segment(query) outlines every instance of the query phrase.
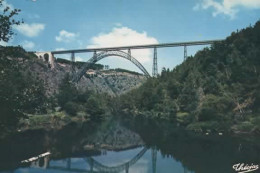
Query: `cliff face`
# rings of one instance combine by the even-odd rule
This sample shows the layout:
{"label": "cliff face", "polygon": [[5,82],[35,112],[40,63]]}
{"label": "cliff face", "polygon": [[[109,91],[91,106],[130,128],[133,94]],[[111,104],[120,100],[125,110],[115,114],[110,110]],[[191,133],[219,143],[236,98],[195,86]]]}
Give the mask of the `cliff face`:
{"label": "cliff face", "polygon": [[[96,75],[87,75],[82,77],[80,81],[76,84],[77,88],[83,91],[87,89],[95,91],[99,93],[106,93],[112,96],[120,95],[140,86],[146,79],[144,76],[136,74],[132,74],[125,72],[118,72],[112,70],[108,71],[95,71]],[[30,71],[37,74],[40,79],[44,81],[44,86],[46,90],[48,97],[58,92],[59,85],[65,76],[65,74],[71,72],[71,66],[67,64],[59,63],[55,63],[55,67],[51,69],[48,67],[48,63],[39,60],[29,65]]]}

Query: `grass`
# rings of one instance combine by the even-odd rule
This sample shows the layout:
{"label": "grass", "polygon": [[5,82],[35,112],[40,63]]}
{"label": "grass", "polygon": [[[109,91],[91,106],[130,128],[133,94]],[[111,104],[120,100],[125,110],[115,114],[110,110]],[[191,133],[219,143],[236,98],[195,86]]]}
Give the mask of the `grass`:
{"label": "grass", "polygon": [[82,115],[78,115],[73,117],[68,115],[64,112],[54,112],[49,114],[35,115],[28,115],[28,117],[19,121],[19,126],[21,130],[36,129],[42,129],[40,128],[49,129],[59,129],[65,125],[71,122],[83,122],[87,120]]}

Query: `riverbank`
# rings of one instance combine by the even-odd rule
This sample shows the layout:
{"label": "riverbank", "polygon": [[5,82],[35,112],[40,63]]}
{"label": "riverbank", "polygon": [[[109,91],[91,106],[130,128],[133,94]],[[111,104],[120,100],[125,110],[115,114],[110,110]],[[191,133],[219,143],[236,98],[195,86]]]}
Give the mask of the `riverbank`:
{"label": "riverbank", "polygon": [[24,118],[19,121],[17,132],[22,132],[28,130],[32,130],[43,129],[47,131],[52,130],[59,130],[61,129],[70,123],[75,123],[79,124],[79,125],[87,122],[91,120],[85,115],[81,115],[71,116],[66,113],[67,112],[62,111],[60,112],[55,112],[47,114],[35,115],[28,115],[28,118]]}
{"label": "riverbank", "polygon": [[199,121],[194,119],[195,116],[186,112],[177,112],[174,117],[168,112],[159,112],[151,110],[152,111],[143,111],[124,109],[126,110],[121,111],[122,117],[128,117],[129,119],[133,119],[140,118],[144,120],[149,120],[161,122],[166,122],[171,123],[171,126],[176,127],[180,127],[190,132],[197,134],[205,135],[214,134],[220,135],[225,134],[236,136],[241,136],[245,135],[254,136],[260,136],[260,117],[255,115],[256,116],[248,116],[248,118],[241,122],[237,121],[236,122],[228,121],[220,121],[216,120],[208,121]]}
{"label": "riverbank", "polygon": [[[28,115],[28,117],[20,120],[18,125],[16,129],[0,138],[3,139],[14,136],[21,135],[33,132],[40,132],[45,134],[45,138],[52,138],[58,134],[66,135],[73,134],[73,131],[81,132],[80,136],[85,136],[81,137],[80,146],[78,150],[95,151],[106,150],[115,150],[113,151],[123,150],[140,146],[144,145],[143,141],[139,135],[122,126],[113,116],[104,115],[102,120],[96,121],[91,120],[90,116],[84,115],[79,114],[75,116],[69,116],[66,112],[60,111],[62,112],[55,112],[47,114],[37,115]],[[72,132],[63,133],[68,130],[69,128]]]}

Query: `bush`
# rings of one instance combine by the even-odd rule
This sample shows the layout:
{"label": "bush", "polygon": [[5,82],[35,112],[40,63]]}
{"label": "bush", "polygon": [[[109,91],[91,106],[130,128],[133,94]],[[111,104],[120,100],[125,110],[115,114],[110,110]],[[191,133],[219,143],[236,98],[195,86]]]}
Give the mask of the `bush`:
{"label": "bush", "polygon": [[251,122],[247,121],[243,122],[237,125],[237,129],[243,131],[250,132],[254,127],[254,126]]}
{"label": "bush", "polygon": [[186,112],[178,112],[176,116],[177,120],[177,122],[178,122],[183,125],[185,125],[189,124],[193,121],[193,117],[192,114],[190,114]]}
{"label": "bush", "polygon": [[79,107],[76,103],[72,102],[67,102],[64,107],[64,109],[69,115],[76,116],[78,111],[79,111]]}
{"label": "bush", "polygon": [[195,131],[200,132],[204,132],[209,130],[215,132],[224,130],[223,129],[221,124],[220,124],[216,121],[208,121],[206,122],[199,122],[193,123],[187,126],[187,130]]}
{"label": "bush", "polygon": [[215,109],[210,107],[205,107],[207,108],[203,108],[199,111],[198,116],[198,121],[206,121],[217,120],[218,118],[217,119],[217,114]]}

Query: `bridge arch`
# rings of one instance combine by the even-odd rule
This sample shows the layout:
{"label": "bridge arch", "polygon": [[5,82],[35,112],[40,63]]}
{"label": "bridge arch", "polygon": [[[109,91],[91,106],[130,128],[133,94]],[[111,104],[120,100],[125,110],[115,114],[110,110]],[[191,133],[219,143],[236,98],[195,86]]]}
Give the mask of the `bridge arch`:
{"label": "bridge arch", "polygon": [[125,163],[119,164],[121,165],[113,166],[107,166],[101,163],[100,163],[91,157],[89,158],[85,158],[85,160],[92,168],[96,168],[98,171],[103,172],[111,172],[115,173],[117,172],[121,172],[125,170],[127,170],[133,165],[146,153],[147,149],[148,148],[144,148],[136,155],[130,160]]}
{"label": "bridge arch", "polygon": [[99,61],[104,58],[111,56],[115,56],[120,57],[126,59],[130,61],[134,64],[143,72],[146,77],[150,77],[150,75],[147,71],[139,61],[129,54],[123,51],[119,51],[119,50],[117,51],[107,51],[101,52],[97,54],[94,54],[94,56],[86,62],[86,63],[74,76],[72,81],[74,82],[78,82],[81,78],[86,72],[90,65],[95,63]]}
{"label": "bridge arch", "polygon": [[54,64],[55,60],[55,59],[52,53],[50,52],[35,52],[34,54],[40,59],[45,62],[49,63],[52,69],[55,67],[55,62]]}

